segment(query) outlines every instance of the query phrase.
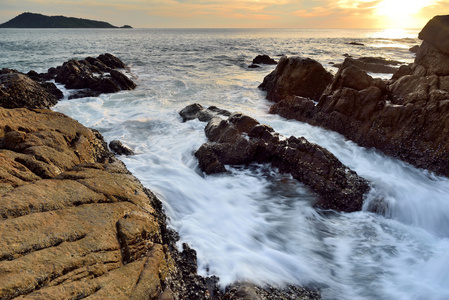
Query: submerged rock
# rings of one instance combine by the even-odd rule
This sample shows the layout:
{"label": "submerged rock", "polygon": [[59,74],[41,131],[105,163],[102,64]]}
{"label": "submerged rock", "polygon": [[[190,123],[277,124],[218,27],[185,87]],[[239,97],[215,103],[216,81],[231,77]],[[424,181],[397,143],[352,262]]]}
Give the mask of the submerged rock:
{"label": "submerged rock", "polygon": [[365,46],[365,44],[358,42],[350,42],[347,44],[351,45],[360,46]]}
{"label": "submerged rock", "polygon": [[[395,73],[390,81],[384,81],[370,77],[351,60],[346,59],[331,83],[327,87],[317,104],[306,97],[287,97],[272,106],[270,112],[336,131],[362,146],[376,148],[391,156],[395,157],[419,167],[444,175],[449,177],[449,141],[447,137],[449,129],[449,56],[444,42],[435,40],[434,36],[444,36],[449,31],[448,16],[433,18],[420,34],[420,38],[424,38],[412,65],[402,67]],[[273,77],[270,73],[267,78]]]}
{"label": "submerged rock", "polygon": [[317,205],[323,208],[349,212],[361,209],[364,195],[369,189],[368,182],[345,166],[331,153],[318,145],[310,143],[304,138],[291,137],[287,139],[281,138],[271,127],[261,124],[253,118],[240,113],[233,113],[226,121],[216,116],[210,120],[205,128],[205,132],[209,142],[202,145],[195,154],[199,161],[200,168],[207,174],[219,173],[227,171],[224,165],[247,165],[253,163],[270,163],[282,172],[291,174],[294,178],[304,183],[320,196]]}

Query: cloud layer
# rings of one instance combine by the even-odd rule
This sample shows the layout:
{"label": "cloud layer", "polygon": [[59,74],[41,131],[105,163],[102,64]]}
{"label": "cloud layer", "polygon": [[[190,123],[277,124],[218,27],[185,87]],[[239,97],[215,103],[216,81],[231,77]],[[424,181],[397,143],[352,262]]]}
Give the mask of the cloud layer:
{"label": "cloud layer", "polygon": [[133,0],[129,1],[119,0],[36,0],[0,0],[1,9],[0,14],[0,23],[5,22],[23,12],[34,12],[49,15],[62,15],[106,21],[118,26],[129,24],[135,27],[205,27],[209,28],[220,27],[237,27],[332,28],[387,28],[391,27],[414,28],[421,28],[433,16],[449,10],[449,1],[443,0],[332,0],[225,0]]}

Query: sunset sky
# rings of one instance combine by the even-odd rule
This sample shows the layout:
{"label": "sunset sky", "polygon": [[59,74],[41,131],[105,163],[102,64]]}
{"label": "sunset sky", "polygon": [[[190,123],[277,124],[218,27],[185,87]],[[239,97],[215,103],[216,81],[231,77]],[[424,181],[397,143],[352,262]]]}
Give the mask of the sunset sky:
{"label": "sunset sky", "polygon": [[137,28],[218,28],[252,27],[271,28],[422,28],[429,19],[436,15],[449,14],[449,0],[443,0],[294,0],[134,0],[4,0],[0,0],[0,23],[4,23],[23,12],[33,12],[48,15],[61,15],[105,21],[117,26],[128,24]]}

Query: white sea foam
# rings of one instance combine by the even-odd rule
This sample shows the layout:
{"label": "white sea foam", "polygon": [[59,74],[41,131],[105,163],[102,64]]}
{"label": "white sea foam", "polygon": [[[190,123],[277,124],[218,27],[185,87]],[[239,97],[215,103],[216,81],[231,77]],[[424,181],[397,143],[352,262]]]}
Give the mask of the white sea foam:
{"label": "white sea foam", "polygon": [[[269,103],[257,87],[274,66],[265,66],[257,70],[245,68],[257,54],[267,54],[278,59],[280,54],[309,56],[330,67],[329,62],[342,63],[345,53],[355,56],[381,56],[410,63],[414,57],[407,49],[417,43],[416,32],[406,34],[407,39],[388,39],[380,31],[340,30],[155,30],[111,31],[83,30],[66,32],[44,31],[31,35],[13,31],[0,31],[0,41],[17,45],[28,41],[30,47],[0,56],[2,65],[26,71],[38,65],[45,69],[62,63],[74,54],[76,58],[108,52],[115,54],[131,66],[131,70],[137,77],[138,89],[97,97],[62,101],[54,108],[75,118],[85,125],[99,129],[107,141],[119,139],[136,152],[135,156],[121,158],[135,175],[162,200],[172,226],[180,233],[181,242],[188,242],[198,253],[199,272],[204,275],[218,275],[223,286],[238,280],[248,280],[263,284],[308,284],[321,288],[324,299],[448,299],[449,240],[449,181],[385,156],[373,150],[361,148],[335,133],[268,114]],[[365,211],[353,213],[321,212],[312,207],[315,196],[302,184],[266,165],[255,165],[248,167],[228,167],[229,173],[205,177],[199,169],[194,153],[205,140],[204,124],[196,120],[182,123],[177,111],[194,102],[246,113],[269,125],[285,136],[301,136],[330,150],[344,163],[372,182],[373,188],[364,205]],[[39,48],[41,61],[33,62],[24,54]],[[374,205],[383,211],[383,215],[366,211]],[[355,47],[347,44],[355,40],[364,43],[366,47]],[[395,50],[377,46],[395,44]],[[53,51],[41,49],[52,42]]]}

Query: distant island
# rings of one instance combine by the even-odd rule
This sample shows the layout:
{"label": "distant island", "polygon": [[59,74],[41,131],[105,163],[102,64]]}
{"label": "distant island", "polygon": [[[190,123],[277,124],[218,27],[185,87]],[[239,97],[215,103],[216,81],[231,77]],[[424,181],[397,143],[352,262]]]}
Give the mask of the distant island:
{"label": "distant island", "polygon": [[131,26],[127,25],[120,27],[114,26],[107,22],[84,19],[71,17],[59,16],[48,16],[40,14],[27,12],[21,14],[5,23],[0,24],[0,28],[132,28]]}

